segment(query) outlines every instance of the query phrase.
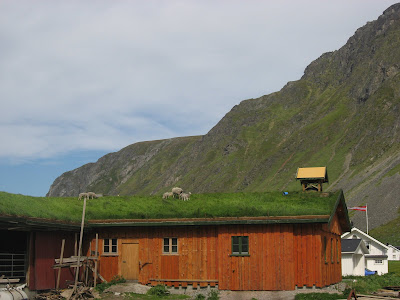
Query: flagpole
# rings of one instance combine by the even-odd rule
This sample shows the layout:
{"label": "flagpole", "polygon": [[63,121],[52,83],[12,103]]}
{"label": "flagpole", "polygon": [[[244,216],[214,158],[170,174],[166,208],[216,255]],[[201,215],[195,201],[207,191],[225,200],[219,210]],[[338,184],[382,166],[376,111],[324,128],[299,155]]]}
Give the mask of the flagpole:
{"label": "flagpole", "polygon": [[366,206],[366,224],[367,228],[366,232],[368,235],[368,212],[367,203]]}

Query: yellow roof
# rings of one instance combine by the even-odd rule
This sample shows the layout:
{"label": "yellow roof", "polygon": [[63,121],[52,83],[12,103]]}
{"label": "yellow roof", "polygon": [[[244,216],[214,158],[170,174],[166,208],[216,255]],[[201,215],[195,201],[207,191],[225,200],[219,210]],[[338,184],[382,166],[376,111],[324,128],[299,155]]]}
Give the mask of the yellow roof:
{"label": "yellow roof", "polygon": [[328,179],[327,172],[327,168],[325,167],[309,167],[307,168],[298,168],[296,179]]}

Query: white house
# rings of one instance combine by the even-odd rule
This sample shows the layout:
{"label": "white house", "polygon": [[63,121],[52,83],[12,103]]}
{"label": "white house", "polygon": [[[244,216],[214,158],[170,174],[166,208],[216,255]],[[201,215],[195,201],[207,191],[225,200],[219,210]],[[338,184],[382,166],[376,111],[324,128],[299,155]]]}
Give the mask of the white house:
{"label": "white house", "polygon": [[400,251],[399,247],[396,247],[389,244],[390,245],[386,245],[389,247],[388,256],[388,260],[400,260]]}
{"label": "white house", "polygon": [[365,267],[372,271],[376,271],[380,275],[388,273],[388,257],[389,247],[370,236],[360,230],[356,228],[352,228],[351,232],[348,232],[342,235],[342,239],[361,239],[365,243],[367,250],[368,248],[369,254],[364,254],[365,260]]}
{"label": "white house", "polygon": [[365,261],[365,255],[370,253],[369,252],[364,243],[361,239],[342,239],[341,245],[342,263],[342,276],[352,275],[357,276],[365,276],[365,270],[366,266]]}

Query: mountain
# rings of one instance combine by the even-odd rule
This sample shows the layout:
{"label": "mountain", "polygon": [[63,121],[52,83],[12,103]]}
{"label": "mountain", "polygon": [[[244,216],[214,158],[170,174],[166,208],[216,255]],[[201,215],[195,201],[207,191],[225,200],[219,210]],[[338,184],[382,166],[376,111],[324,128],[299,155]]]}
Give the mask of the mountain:
{"label": "mountain", "polygon": [[[54,181],[47,196],[74,196],[89,190],[106,194],[160,194],[174,186],[180,186],[193,193],[286,190],[300,190],[300,184],[295,179],[297,167],[327,166],[330,182],[323,187],[327,190],[343,189],[349,206],[368,204],[371,229],[398,218],[400,186],[400,3],[387,8],[378,19],[358,29],[341,49],[324,54],[309,65],[300,80],[288,83],[278,92],[242,102],[234,107],[206,135],[136,143],[117,152],[108,154],[97,161],[63,174]],[[365,230],[365,215],[357,212],[352,214],[352,220],[360,229]]]}

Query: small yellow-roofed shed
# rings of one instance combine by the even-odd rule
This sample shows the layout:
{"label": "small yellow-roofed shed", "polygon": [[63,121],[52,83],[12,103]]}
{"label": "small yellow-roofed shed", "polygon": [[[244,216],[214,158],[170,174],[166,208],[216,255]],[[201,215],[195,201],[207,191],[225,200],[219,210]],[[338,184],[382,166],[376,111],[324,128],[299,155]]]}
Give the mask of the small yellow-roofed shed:
{"label": "small yellow-roofed shed", "polygon": [[301,183],[303,188],[303,191],[310,190],[316,190],[321,192],[322,190],[322,183],[328,182],[328,178],[327,169],[326,167],[308,167],[306,168],[298,168],[296,178],[298,181],[299,179]]}

